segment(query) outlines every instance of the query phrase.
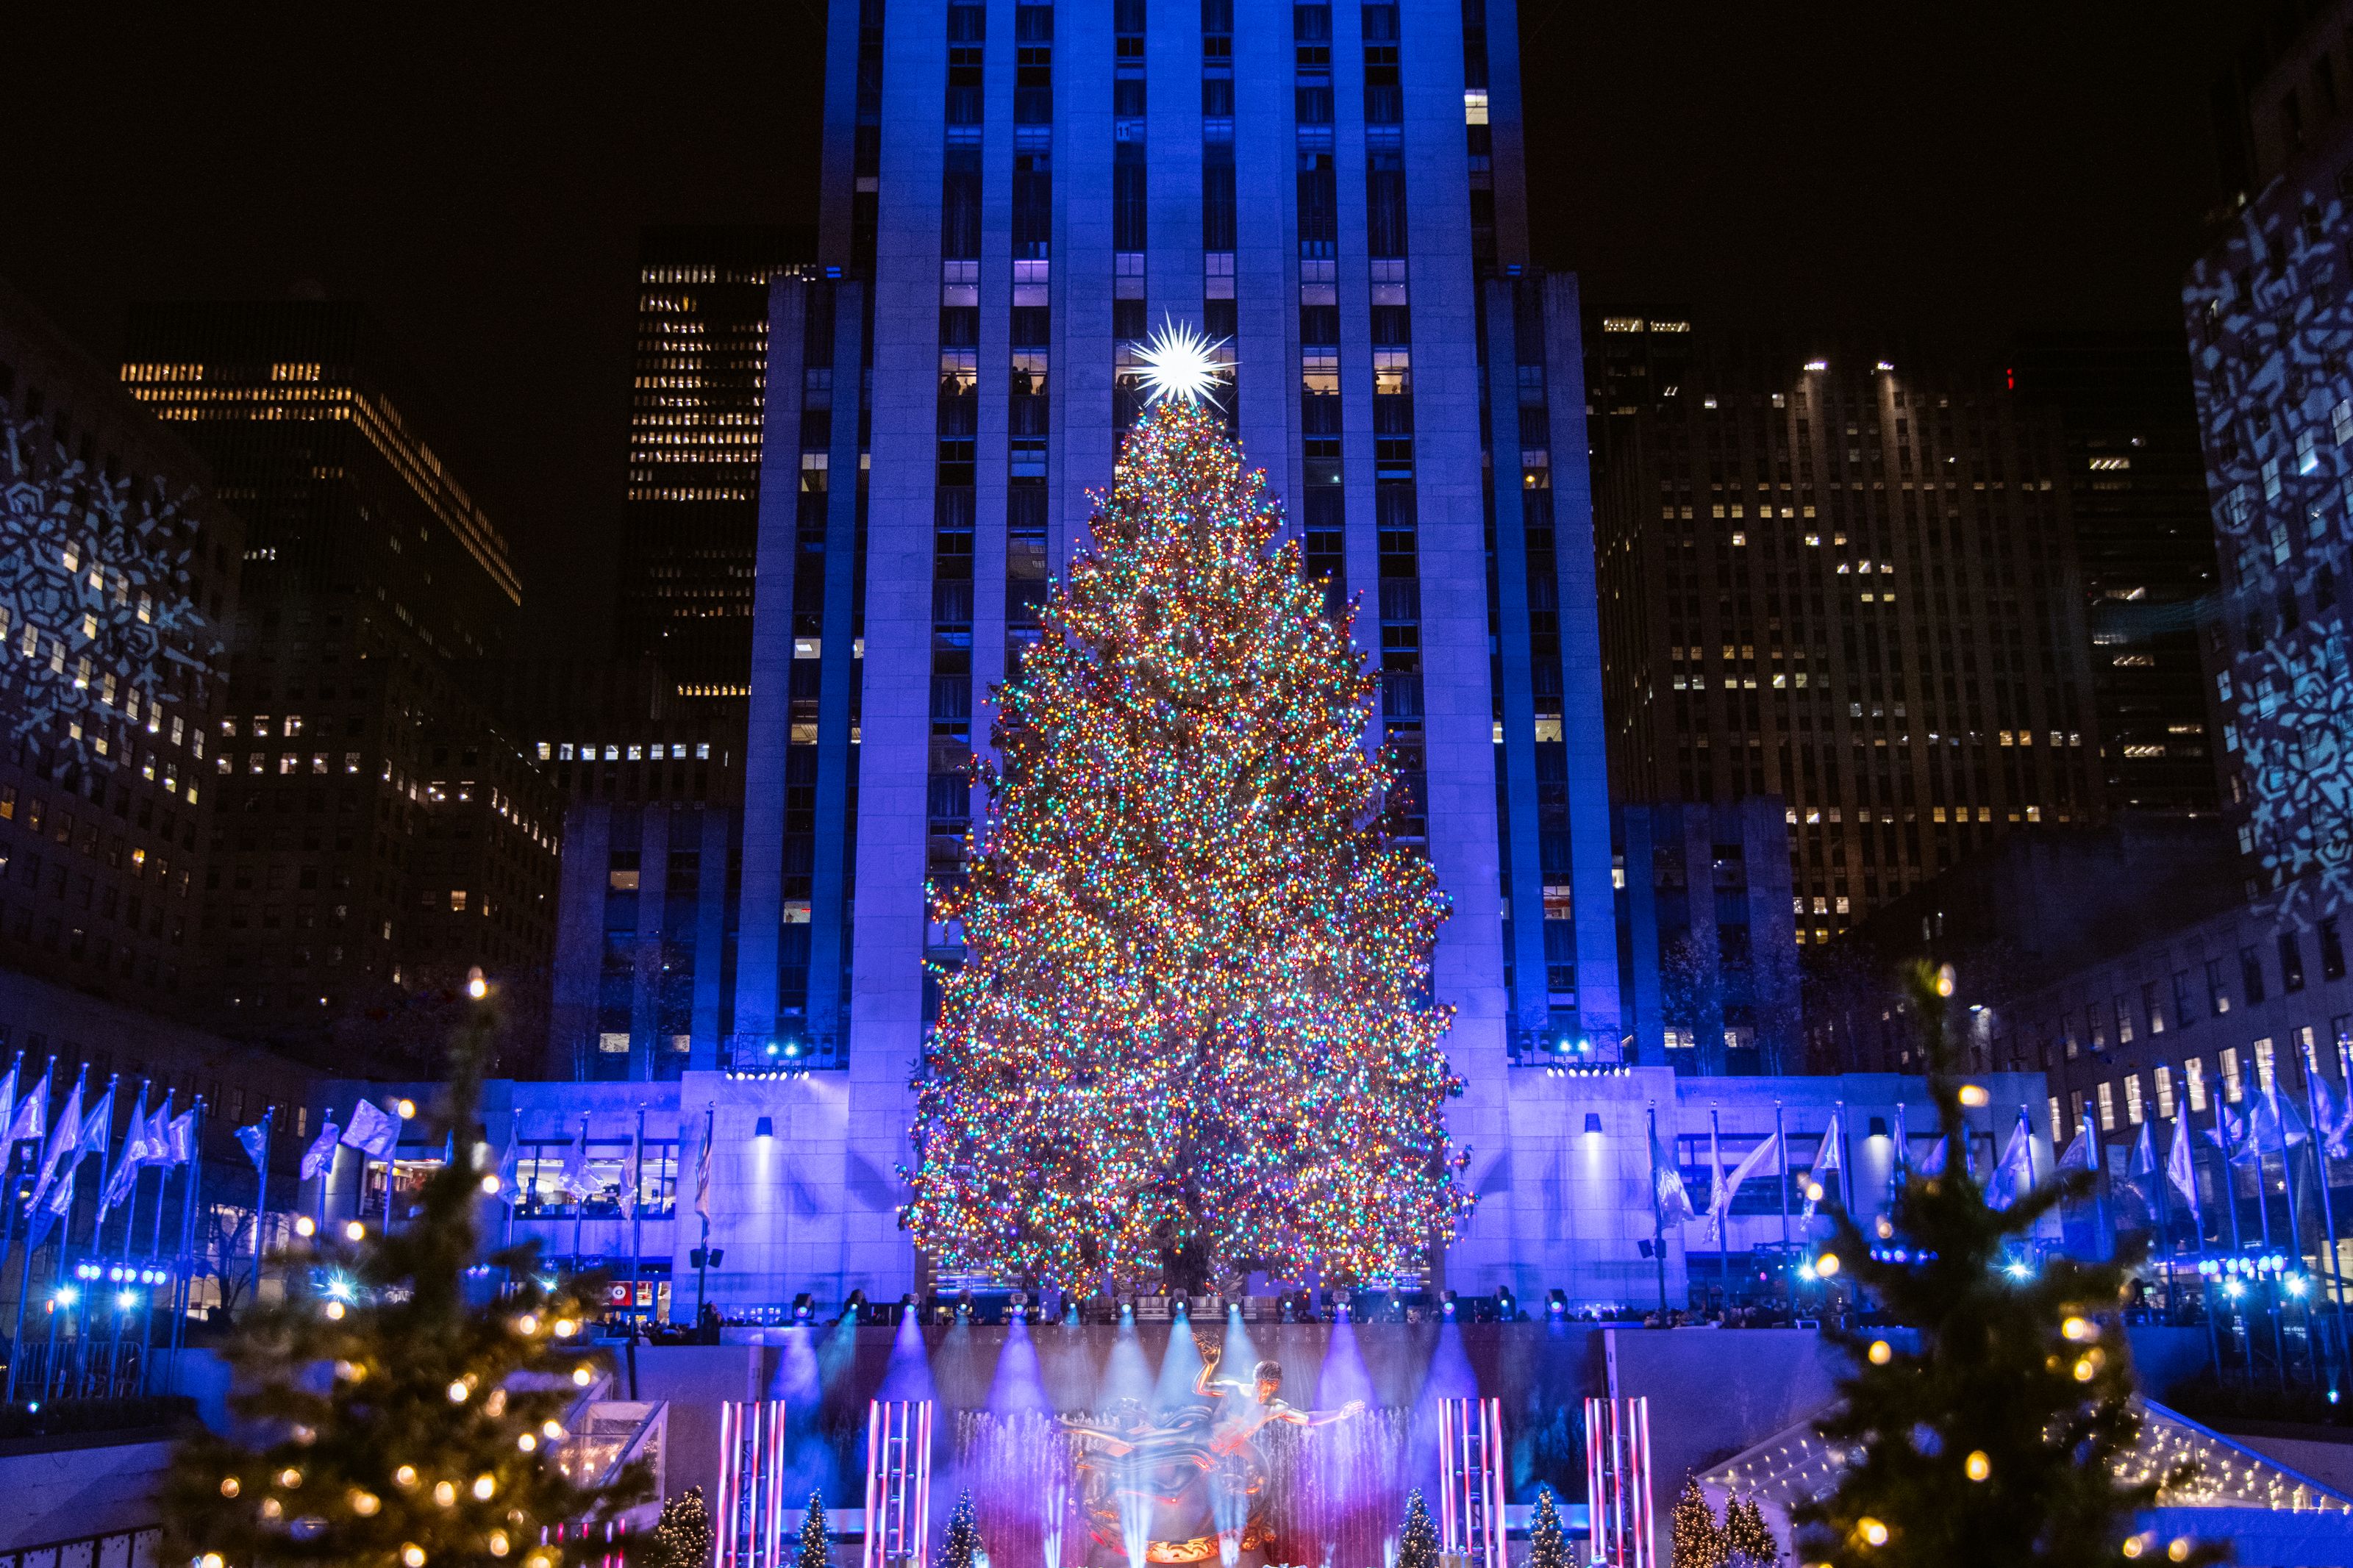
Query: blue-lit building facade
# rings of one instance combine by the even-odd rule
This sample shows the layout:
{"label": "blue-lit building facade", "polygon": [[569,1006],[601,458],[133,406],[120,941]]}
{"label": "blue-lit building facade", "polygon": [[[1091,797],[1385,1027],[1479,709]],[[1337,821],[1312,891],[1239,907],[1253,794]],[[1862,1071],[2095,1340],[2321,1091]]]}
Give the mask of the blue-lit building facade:
{"label": "blue-lit building facade", "polygon": [[1363,602],[1364,643],[1383,671],[1373,742],[1396,747],[1408,816],[1455,905],[1437,957],[1437,994],[1459,1010],[1449,1049],[1469,1083],[1454,1134],[1472,1148],[1472,1183],[1499,1192],[1445,1266],[1470,1285],[1536,1260],[1545,1198],[1510,1168],[1556,1141],[1556,1117],[1522,1127],[1513,1083],[1569,1055],[1612,1061],[1623,1039],[1602,731],[1576,281],[1527,269],[1514,7],[1431,1],[1261,7],[1198,0],[1099,0],[1057,5],[839,0],[830,16],[818,279],[783,278],[773,288],[739,902],[728,1028],[693,1040],[682,1066],[773,1095],[776,1142],[808,1174],[784,1272],[821,1273],[895,1295],[919,1267],[896,1221],[913,1093],[931,1012],[924,967],[960,962],[954,932],[927,922],[924,886],[958,878],[977,800],[968,764],[989,743],[990,690],[1017,671],[1051,582],[1085,542],[1091,489],[1109,485],[1121,433],[1137,416],[1136,352],[1164,319],[1195,324],[1230,343],[1229,420],[1251,461],[1266,467],[1312,569]]}
{"label": "blue-lit building facade", "polygon": [[2201,626],[2219,723],[2222,805],[2246,866],[2248,887],[2285,921],[2306,928],[2341,907],[2353,879],[2353,705],[2344,603],[2353,537],[2353,122],[2317,85],[2353,68],[2342,26],[2315,26],[2272,41],[2262,69],[2235,83],[2221,115],[2225,156],[2239,184],[2232,215],[2191,271],[2183,293],[2222,577]]}

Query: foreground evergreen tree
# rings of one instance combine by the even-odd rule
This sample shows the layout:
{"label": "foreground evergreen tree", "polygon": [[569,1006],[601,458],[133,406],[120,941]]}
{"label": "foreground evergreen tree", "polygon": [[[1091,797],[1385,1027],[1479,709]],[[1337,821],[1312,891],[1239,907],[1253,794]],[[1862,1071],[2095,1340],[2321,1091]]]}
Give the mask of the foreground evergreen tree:
{"label": "foreground evergreen tree", "polygon": [[1671,1516],[1671,1568],[1724,1568],[1727,1555],[1725,1541],[1695,1477],[1690,1477],[1678,1497]]}
{"label": "foreground evergreen tree", "polygon": [[1727,1500],[1721,1534],[1725,1559],[1730,1568],[1774,1568],[1781,1553],[1757,1500],[1752,1497]]}
{"label": "foreground evergreen tree", "polygon": [[797,1568],[829,1568],[829,1547],[826,1513],[820,1494],[812,1491],[799,1539]]}
{"label": "foreground evergreen tree", "polygon": [[1445,907],[1427,861],[1394,841],[1381,806],[1393,773],[1363,746],[1375,682],[1349,641],[1350,614],[1326,618],[1321,589],[1302,581],[1295,544],[1273,550],[1279,510],[1209,410],[1169,400],[1151,408],[1126,440],[1113,490],[1092,521],[1092,547],[1044,609],[1047,634],[1001,695],[997,774],[966,888],[933,889],[935,920],[960,924],[968,960],[942,977],[942,1012],[919,1101],[909,1224],[921,1246],[946,1264],[1066,1286],[1095,1281],[1198,1285],[1250,1268],[1339,1282],[1419,1265],[1466,1208],[1449,1160],[1443,1101],[1461,1089],[1439,1046],[1451,1016],[1425,995],[1431,952]]}
{"label": "foreground evergreen tree", "polygon": [[[1853,1354],[1855,1371],[1841,1382],[1842,1405],[1820,1427],[1823,1437],[1855,1453],[1833,1492],[1795,1510],[1802,1557],[1847,1568],[1981,1568],[1981,1564],[2110,1564],[2154,1547],[2168,1562],[2213,1561],[2213,1548],[2132,1540],[2132,1513],[2153,1501],[2159,1483],[2123,1484],[2113,1467],[2138,1437],[2127,1345],[2115,1316],[2131,1260],[2086,1265],[2053,1256],[2023,1279],[2005,1272],[2042,1216],[2089,1189],[2088,1173],[2063,1173],[2037,1184],[2007,1210],[1992,1208],[1958,1151],[1965,1123],[1945,1016],[1951,976],[1920,967],[1910,984],[1941,1131],[1952,1152],[1939,1174],[1912,1174],[1869,1237],[1852,1214],[1836,1213],[1836,1237],[1824,1247],[1869,1298],[1919,1335],[1916,1352],[1865,1331],[1840,1331],[1832,1336]],[[1870,1257],[1874,1241],[1888,1244],[1885,1262]]]}
{"label": "foreground evergreen tree", "polygon": [[218,1349],[235,1373],[234,1432],[197,1435],[180,1443],[162,1489],[163,1561],[215,1567],[437,1568],[509,1562],[525,1568],[558,1568],[575,1546],[542,1542],[542,1531],[568,1521],[599,1521],[640,1500],[649,1487],[641,1466],[607,1487],[576,1484],[560,1468],[566,1415],[595,1372],[571,1347],[589,1310],[591,1280],[549,1291],[534,1277],[529,1247],[498,1256],[514,1285],[504,1300],[470,1307],[465,1298],[466,1270],[476,1262],[476,1207],[494,1163],[476,1120],[480,1068],[496,1028],[491,1007],[479,1000],[452,1052],[452,1077],[432,1128],[471,1153],[444,1166],[425,1184],[420,1212],[393,1235],[322,1245],[294,1262],[314,1266],[329,1287],[248,1309]]}
{"label": "foreground evergreen tree", "polygon": [[1440,1545],[1432,1521],[1421,1490],[1417,1488],[1409,1493],[1406,1518],[1400,1534],[1395,1568],[1439,1568]]}
{"label": "foreground evergreen tree", "polygon": [[716,1535],[702,1488],[698,1485],[665,1500],[652,1540],[652,1568],[711,1568]]}
{"label": "foreground evergreen tree", "polygon": [[1526,1568],[1571,1568],[1568,1545],[1558,1516],[1555,1494],[1549,1486],[1540,1487],[1529,1524],[1529,1552]]}
{"label": "foreground evergreen tree", "polygon": [[939,1568],[976,1568],[976,1561],[986,1554],[977,1528],[975,1508],[971,1493],[967,1489],[960,1494],[952,1514],[940,1554]]}

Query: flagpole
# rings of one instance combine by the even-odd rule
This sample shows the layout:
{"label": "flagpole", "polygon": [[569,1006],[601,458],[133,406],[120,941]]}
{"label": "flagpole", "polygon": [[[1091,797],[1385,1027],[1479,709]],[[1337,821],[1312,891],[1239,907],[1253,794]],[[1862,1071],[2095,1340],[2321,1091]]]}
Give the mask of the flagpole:
{"label": "flagpole", "polygon": [[[110,1074],[109,1084],[100,1102],[105,1113],[99,1128],[98,1163],[100,1189],[93,1201],[93,1232],[90,1249],[93,1258],[99,1254],[98,1241],[103,1220],[103,1185],[111,1152],[112,1121],[114,1096],[120,1082],[120,1074]],[[79,1327],[72,1350],[76,1369],[73,1384],[79,1384],[94,1336],[96,1303],[89,1298],[92,1293],[78,1293],[77,1303],[80,1308]],[[62,1230],[59,1271],[61,1279],[72,1254],[73,1195],[69,1195]],[[72,1159],[76,1170],[91,1151],[84,1144],[78,1147]]]}
{"label": "flagpole", "polygon": [[1712,1194],[1711,1205],[1717,1233],[1719,1251],[1719,1286],[1724,1293],[1724,1308],[1729,1310],[1728,1265],[1728,1204],[1722,1190],[1725,1184],[1720,1142],[1720,1113],[1711,1106],[1711,1128],[1714,1184],[1716,1189]]}
{"label": "flagpole", "polygon": [[2308,1045],[2305,1049],[2309,1136],[2313,1146],[2313,1167],[2316,1179],[2327,1246],[2328,1268],[2340,1369],[2348,1370],[2347,1330],[2343,1285],[2333,1212],[2327,1144],[2328,1132],[2322,1128],[2315,1077],[2318,1071],[2316,1051]]}
{"label": "flagpole", "polygon": [[642,1258],[642,1200],[643,1176],[642,1164],[645,1110],[642,1104],[639,1109],[628,1178],[631,1187],[629,1197],[632,1220],[632,1263],[630,1294],[630,1318],[633,1336],[635,1331]]}
{"label": "flagpole", "polygon": [[203,1167],[204,1095],[194,1096],[189,1169],[184,1190],[183,1213],[175,1269],[180,1278],[174,1291],[175,1309],[169,1342],[167,1385],[175,1385],[177,1356],[185,1338],[185,1319],[193,1302],[194,1227]]}
{"label": "flagpole", "polygon": [[[2267,1092],[2274,1124],[2281,1136],[2284,1190],[2291,1260],[2300,1274],[2304,1266],[2300,1208],[2296,1197],[2292,1147],[2287,1138],[2275,1077],[2273,1087]],[[2313,1315],[2308,1302],[2303,1302],[2306,1320],[2307,1351],[2311,1348]],[[2286,1374],[2283,1340],[2283,1378]],[[2316,1360],[2313,1369],[2316,1378],[2320,1370]]]}
{"label": "flagpole", "polygon": [[1839,1151],[1841,1160],[1840,1179],[1840,1199],[1841,1210],[1852,1220],[1853,1170],[1851,1139],[1851,1119],[1847,1114],[1847,1103],[1841,1099],[1835,1102],[1834,1110],[1838,1118]]}
{"label": "flagpole", "polygon": [[29,1284],[32,1256],[37,1245],[28,1212],[24,1250],[20,1265],[16,1318],[5,1395],[7,1403],[14,1404],[23,1360],[25,1318],[29,1294]]}
{"label": "flagpole", "polygon": [[[700,1334],[706,1299],[706,1282],[709,1249],[710,1223],[707,1202],[702,1193],[702,1172],[698,1169],[698,1207],[701,1223],[701,1259],[697,1264],[697,1298],[696,1331]],[[699,1166],[707,1166],[715,1132],[715,1100],[706,1104],[706,1135],[703,1150],[699,1159]],[[1660,1266],[1661,1306],[1664,1309],[1664,1271],[1662,1257]],[[1653,1131],[1653,1174],[1655,1178],[1655,1105],[1651,1114]],[[1653,1183],[1654,1218],[1656,1212],[1656,1187]]]}
{"label": "flagpole", "polygon": [[[2214,1140],[2220,1160],[2218,1188],[2226,1204],[2229,1217],[2232,1256],[2234,1259],[2242,1254],[2243,1241],[2240,1214],[2224,1119],[2224,1082],[2218,1077],[2213,1086],[2212,1106],[2215,1122]],[[2253,1359],[2253,1332],[2249,1331],[2247,1378],[2252,1387],[2254,1376]],[[2233,1340],[2235,1348],[2237,1334],[2234,1321]]]}
{"label": "flagpole", "polygon": [[[574,1251],[572,1260],[572,1270],[575,1275],[581,1271],[580,1261],[586,1195],[584,1192],[575,1191],[573,1194],[575,1215]],[[585,1186],[586,1161],[586,1142],[589,1114],[584,1110],[581,1118],[582,1127],[580,1137],[581,1159],[577,1183]]]}
{"label": "flagpole", "polygon": [[1891,1210],[1901,1188],[1901,1178],[1908,1173],[1908,1130],[1905,1116],[1905,1103],[1897,1101],[1894,1108],[1894,1137],[1890,1166],[1886,1202]]}
{"label": "flagpole", "polygon": [[[2177,1105],[2176,1141],[2185,1142],[2190,1163],[2189,1197],[2200,1262],[2204,1260],[2207,1250],[2201,1210],[2196,1195],[2197,1177],[2194,1135],[2189,1133],[2186,1124],[2189,1110],[2186,1097]],[[2218,1385],[2224,1374],[2220,1354],[2219,1322],[2213,1301],[2215,1286],[2200,1274],[2201,1310],[2210,1327],[2210,1344]],[[2170,1177],[2170,1158],[2168,1153],[2168,1181]]]}
{"label": "flagpole", "polygon": [[263,1273],[269,1173],[269,1167],[274,1128],[275,1103],[270,1103],[266,1107],[261,1127],[261,1153],[257,1161],[258,1181],[252,1287],[252,1302],[258,1306]]}
{"label": "flagpole", "polygon": [[2175,1245],[2170,1222],[2169,1159],[2159,1161],[2152,1152],[2152,1174],[2157,1190],[2158,1222],[2163,1241],[2167,1309],[2169,1320],[2178,1310],[2174,1266]]}
{"label": "flagpole", "polygon": [[[1788,1206],[1790,1195],[1788,1182],[1787,1147],[1783,1135],[1783,1103],[1777,1099],[1775,1105],[1775,1131],[1777,1174],[1781,1226],[1781,1239],[1784,1251],[1784,1266],[1788,1268],[1791,1245]],[[1790,1293],[1794,1306],[1794,1288]]]}
{"label": "flagpole", "polygon": [[[1653,1249],[1657,1273],[1659,1310],[1662,1316],[1667,1310],[1665,1253],[1663,1236],[1663,1213],[1660,1198],[1656,1103],[1654,1100],[1648,1104],[1651,1169],[1651,1194],[1654,1222]],[[706,1215],[704,1226],[707,1258],[708,1220]],[[701,1315],[700,1281],[698,1290],[698,1321]]]}
{"label": "flagpole", "polygon": [[[13,1131],[25,1053],[17,1050],[6,1080],[10,1089],[5,1103],[0,1103],[0,1141],[5,1141],[5,1147],[0,1149],[0,1269],[4,1269],[13,1241],[16,1198],[16,1173],[17,1140],[5,1135]],[[47,1078],[39,1086],[46,1095]]]}

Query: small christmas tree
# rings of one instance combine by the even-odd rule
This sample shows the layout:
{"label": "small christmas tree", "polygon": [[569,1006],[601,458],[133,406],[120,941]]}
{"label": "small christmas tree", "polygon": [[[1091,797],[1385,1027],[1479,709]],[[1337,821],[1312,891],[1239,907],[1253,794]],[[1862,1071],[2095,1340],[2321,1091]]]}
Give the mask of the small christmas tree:
{"label": "small christmas tree", "polygon": [[986,1561],[986,1554],[977,1528],[972,1493],[967,1489],[961,1492],[950,1520],[947,1533],[941,1551],[938,1568],[976,1568],[976,1563]]}
{"label": "small christmas tree", "polygon": [[811,1492],[800,1536],[797,1568],[829,1568],[829,1547],[825,1510],[820,1493]]}
{"label": "small christmas tree", "polygon": [[2135,1540],[2132,1517],[2185,1475],[2153,1476],[2128,1484],[2116,1472],[2138,1439],[2128,1347],[2116,1311],[2135,1259],[2127,1247],[2112,1262],[2089,1264],[2053,1255],[2021,1278],[2007,1267],[2045,1215],[2092,1188],[2089,1173],[2068,1171],[2037,1184],[2005,1209],[1993,1206],[1959,1152],[1967,1130],[1945,1016],[1953,976],[1922,964],[1910,978],[1933,1098],[1948,1155],[1934,1173],[1910,1173],[1886,1215],[1872,1221],[1841,1210],[1816,1269],[1846,1274],[1886,1313],[1918,1332],[1916,1352],[1864,1331],[1830,1333],[1854,1359],[1835,1413],[1819,1424],[1823,1439],[1850,1454],[1832,1491],[1793,1509],[1801,1556],[1839,1568],[1978,1568],[1986,1563],[2087,1566],[2158,1549],[2170,1563],[2213,1562],[2217,1551],[2193,1542]]}
{"label": "small christmas tree", "polygon": [[1779,1558],[1779,1548],[1755,1497],[1728,1500],[1722,1529],[1722,1539],[1728,1568],[1774,1568]]}
{"label": "small christmas tree", "polygon": [[1671,1520],[1671,1568],[1725,1568],[1727,1556],[1725,1538],[1695,1478],[1689,1477],[1674,1506]]}
{"label": "small christmas tree", "polygon": [[1068,1287],[1085,1281],[1196,1285],[1250,1270],[1335,1282],[1422,1268],[1467,1208],[1445,1124],[1445,1101],[1461,1089],[1440,1047],[1451,1014],[1426,994],[1444,902],[1428,859],[1397,839],[1391,763],[1363,744],[1377,681],[1350,639],[1351,611],[1327,616],[1321,588],[1302,580],[1297,544],[1277,544],[1281,512],[1211,410],[1174,399],[1153,406],[1124,442],[1113,491],[1092,522],[1092,546],[1044,607],[1045,633],[1000,694],[999,773],[982,770],[990,802],[965,886],[933,889],[934,920],[958,927],[968,958],[941,978],[941,1009],[918,1099],[908,1225],[924,1251],[944,1263]]}
{"label": "small christmas tree", "polygon": [[699,1485],[665,1500],[652,1538],[652,1568],[711,1568],[716,1534],[702,1489]]}
{"label": "small christmas tree", "polygon": [[494,1159],[476,1121],[480,1071],[497,1026],[490,1005],[479,999],[454,1048],[452,1079],[434,1119],[463,1152],[426,1181],[418,1215],[395,1233],[302,1248],[287,1277],[322,1279],[325,1288],[249,1307],[217,1349],[233,1372],[232,1428],[183,1439],[161,1489],[164,1562],[280,1568],[454,1568],[506,1559],[512,1568],[558,1568],[570,1548],[547,1539],[558,1525],[599,1523],[635,1503],[649,1489],[645,1466],[634,1465],[608,1486],[565,1474],[565,1421],[598,1371],[570,1348],[594,1300],[594,1279],[551,1289],[538,1281],[529,1247],[497,1256],[511,1280],[507,1295],[478,1306],[467,1302],[467,1275],[476,1262],[476,1210]]}
{"label": "small christmas tree", "polygon": [[1439,1568],[1439,1543],[1435,1529],[1421,1490],[1416,1488],[1409,1494],[1406,1517],[1400,1535],[1395,1568]]}
{"label": "small christmas tree", "polygon": [[1539,1489],[1529,1526],[1530,1547],[1526,1568],[1571,1568],[1568,1547],[1557,1513],[1555,1495],[1549,1485]]}

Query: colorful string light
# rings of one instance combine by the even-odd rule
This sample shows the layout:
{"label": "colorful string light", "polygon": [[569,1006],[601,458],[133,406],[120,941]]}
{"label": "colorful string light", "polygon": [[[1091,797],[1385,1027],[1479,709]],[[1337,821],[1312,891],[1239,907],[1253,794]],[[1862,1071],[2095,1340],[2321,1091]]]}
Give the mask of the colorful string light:
{"label": "colorful string light", "polygon": [[1321,587],[1303,582],[1296,545],[1273,546],[1281,511],[1208,408],[1173,397],[1153,405],[1126,441],[1113,489],[1093,518],[1092,544],[1044,609],[1045,634],[1002,691],[996,739],[1002,769],[979,765],[990,798],[964,887],[933,887],[934,919],[961,927],[967,960],[938,973],[943,1003],[919,1099],[909,1228],[943,1264],[1060,1286],[1161,1282],[1176,1258],[1213,1279],[1250,1270],[1342,1283],[1420,1268],[1469,1208],[1448,1150],[1443,1101],[1461,1089],[1440,1047],[1452,1014],[1429,998],[1430,956],[1448,905],[1426,860],[1395,842],[1380,810],[1391,770],[1363,744],[1375,682],[1350,640],[1351,609],[1327,616]]}

